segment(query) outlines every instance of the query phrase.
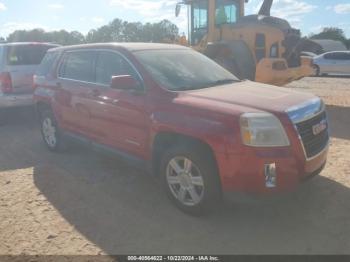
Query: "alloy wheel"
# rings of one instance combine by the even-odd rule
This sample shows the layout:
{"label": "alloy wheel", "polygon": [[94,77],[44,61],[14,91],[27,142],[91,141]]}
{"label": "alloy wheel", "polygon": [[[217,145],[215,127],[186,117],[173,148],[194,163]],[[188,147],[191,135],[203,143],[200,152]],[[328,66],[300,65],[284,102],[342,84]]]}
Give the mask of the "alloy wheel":
{"label": "alloy wheel", "polygon": [[176,199],[186,206],[195,206],[199,204],[203,200],[205,188],[204,181],[203,177],[198,167],[189,159],[185,157],[176,157],[170,160],[167,167],[166,174],[167,182],[171,192]]}

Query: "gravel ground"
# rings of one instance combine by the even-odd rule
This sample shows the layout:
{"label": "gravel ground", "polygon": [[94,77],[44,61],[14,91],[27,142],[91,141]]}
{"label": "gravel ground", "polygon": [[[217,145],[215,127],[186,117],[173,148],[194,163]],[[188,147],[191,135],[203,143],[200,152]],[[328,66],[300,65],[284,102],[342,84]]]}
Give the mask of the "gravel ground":
{"label": "gravel ground", "polygon": [[350,78],[307,78],[287,86],[305,92],[312,92],[324,98],[327,104],[332,130],[332,142],[328,164],[322,175],[304,184],[294,193],[271,198],[248,201],[240,199],[230,199],[219,212],[203,218],[195,218],[185,215],[172,206],[165,197],[163,193],[144,172],[134,169],[115,159],[108,158],[88,151],[83,148],[74,147],[66,154],[57,155],[48,152],[41,141],[40,135],[29,112],[13,113],[9,122],[0,127],[0,254],[63,255],[128,254],[310,254],[350,254],[350,159]]}

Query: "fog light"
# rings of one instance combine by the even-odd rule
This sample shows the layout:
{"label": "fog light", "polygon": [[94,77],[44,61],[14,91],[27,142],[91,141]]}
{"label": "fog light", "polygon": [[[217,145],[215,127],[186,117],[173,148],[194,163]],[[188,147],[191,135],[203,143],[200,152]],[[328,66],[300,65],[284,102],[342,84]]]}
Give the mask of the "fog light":
{"label": "fog light", "polygon": [[269,164],[265,165],[265,184],[267,188],[275,188],[277,185],[277,176],[276,165],[274,162],[273,164]]}

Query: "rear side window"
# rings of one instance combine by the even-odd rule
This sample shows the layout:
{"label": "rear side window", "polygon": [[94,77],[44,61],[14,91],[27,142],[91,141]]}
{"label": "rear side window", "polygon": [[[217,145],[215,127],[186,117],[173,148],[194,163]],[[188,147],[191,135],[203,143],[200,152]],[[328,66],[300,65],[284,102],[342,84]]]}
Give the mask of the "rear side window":
{"label": "rear side window", "polygon": [[109,85],[111,82],[112,76],[130,75],[137,79],[137,75],[128,62],[120,55],[115,53],[109,52],[101,52],[98,57],[96,64],[96,82],[100,84]]}
{"label": "rear side window", "polygon": [[58,58],[59,54],[58,52],[48,52],[45,56],[37,70],[36,74],[39,76],[47,76],[51,70],[52,67],[57,58]]}
{"label": "rear side window", "polygon": [[44,57],[48,49],[55,47],[54,46],[32,45],[20,45],[18,46],[8,46],[7,49],[7,65],[13,66],[28,65],[39,65]]}
{"label": "rear side window", "polygon": [[63,60],[63,63],[60,68],[59,73],[59,77],[74,80],[89,82],[95,82],[94,75],[95,75],[94,70],[94,64],[96,53],[91,51],[77,51],[75,52],[70,52],[66,54]]}

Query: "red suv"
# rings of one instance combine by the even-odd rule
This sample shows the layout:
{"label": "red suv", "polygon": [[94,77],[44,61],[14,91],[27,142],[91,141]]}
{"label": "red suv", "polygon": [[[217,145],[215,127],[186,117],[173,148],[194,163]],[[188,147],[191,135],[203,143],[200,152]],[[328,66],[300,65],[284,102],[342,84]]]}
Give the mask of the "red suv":
{"label": "red suv", "polygon": [[223,192],[234,191],[257,193],[283,192],[292,190],[304,180],[320,173],[325,166],[329,142],[327,118],[324,104],[321,99],[312,95],[247,81],[239,81],[236,77],[208,58],[188,48],[172,45],[133,43],[119,44],[99,44],[57,48],[49,51],[44,59],[35,79],[35,101],[40,115],[43,139],[50,150],[55,151],[62,150],[65,141],[71,138],[87,143],[94,148],[115,154],[148,168],[161,180],[168,195],[178,207],[187,212],[198,214],[211,207],[219,201]]}

